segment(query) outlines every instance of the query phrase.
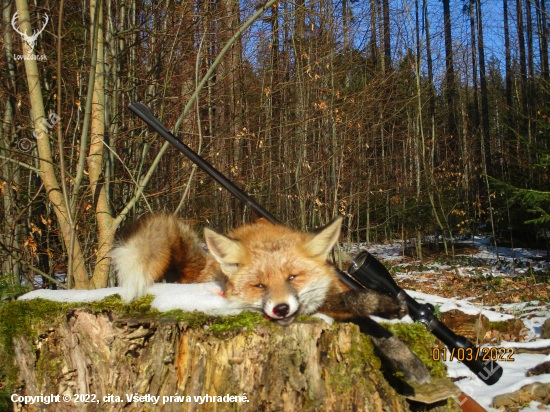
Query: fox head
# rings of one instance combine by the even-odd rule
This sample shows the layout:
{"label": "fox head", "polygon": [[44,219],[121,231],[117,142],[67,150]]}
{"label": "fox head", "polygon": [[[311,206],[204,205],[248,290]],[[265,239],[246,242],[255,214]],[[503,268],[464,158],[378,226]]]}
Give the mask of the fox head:
{"label": "fox head", "polygon": [[322,228],[310,233],[302,233],[281,225],[275,225],[265,221],[243,226],[231,232],[226,236],[205,228],[205,239],[210,252],[220,265],[221,270],[226,277],[225,297],[242,307],[260,310],[269,318],[284,326],[291,324],[300,315],[314,313],[323,303],[330,290],[338,289],[338,279],[334,269],[326,261],[329,253],[338,240],[341,228],[342,219],[338,217]]}

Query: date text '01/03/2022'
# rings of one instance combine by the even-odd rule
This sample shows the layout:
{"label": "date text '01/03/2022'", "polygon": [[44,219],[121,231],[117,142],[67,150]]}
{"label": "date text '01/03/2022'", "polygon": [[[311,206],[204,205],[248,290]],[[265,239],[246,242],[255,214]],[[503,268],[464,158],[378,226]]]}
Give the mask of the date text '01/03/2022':
{"label": "date text '01/03/2022'", "polygon": [[514,354],[514,348],[453,348],[449,349],[445,348],[434,348],[432,352],[432,359],[435,361],[443,360],[442,361],[450,360],[449,361],[457,360],[461,362],[466,361],[476,361],[480,359],[485,362],[491,361],[506,361],[508,362],[516,360],[512,357]]}

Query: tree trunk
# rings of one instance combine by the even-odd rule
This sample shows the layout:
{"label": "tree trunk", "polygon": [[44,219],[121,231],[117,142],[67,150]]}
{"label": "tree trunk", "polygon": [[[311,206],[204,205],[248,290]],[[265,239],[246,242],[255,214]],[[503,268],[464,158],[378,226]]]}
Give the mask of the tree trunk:
{"label": "tree trunk", "polygon": [[503,0],[504,27],[505,45],[505,50],[506,82],[506,103],[508,110],[511,110],[512,104],[512,76],[511,59],[510,44],[509,35],[508,12],[508,5],[507,0]]}
{"label": "tree trunk", "polygon": [[[409,404],[386,382],[379,369],[382,362],[374,355],[372,343],[352,324],[340,324],[336,327],[320,322],[299,322],[285,328],[261,323],[260,317],[249,313],[216,321],[205,327],[204,320],[210,317],[195,313],[185,314],[179,320],[169,317],[121,316],[106,310],[96,313],[81,308],[68,310],[53,323],[44,322],[33,324],[34,337],[13,336],[14,351],[20,385],[14,391],[21,396],[60,394],[60,401],[47,404],[28,404],[25,410],[32,411],[211,411],[273,411],[409,411]],[[128,402],[127,396],[160,396],[157,405],[148,400]],[[443,402],[436,410],[458,410],[458,404]],[[89,402],[73,402],[77,394],[90,394]],[[221,401],[225,395],[236,397],[236,402]],[[202,403],[193,397],[211,397]],[[15,410],[21,410],[21,403],[14,402]],[[63,402],[63,395],[70,397],[70,402]]]}
{"label": "tree trunk", "polygon": [[539,0],[535,0],[536,21],[539,41],[539,45],[541,64],[541,73],[544,80],[547,81],[548,79],[548,48],[546,34],[545,32],[546,28],[543,24],[546,24],[543,13],[541,13],[541,6]]}
{"label": "tree trunk", "polygon": [[377,28],[376,26],[377,6],[377,2],[374,0],[370,0],[370,17],[371,33],[370,44],[369,42],[370,47],[371,59],[373,63],[373,67],[378,67],[379,63],[378,58],[378,48],[376,32]]}
{"label": "tree trunk", "polygon": [[[3,0],[2,24],[3,36],[3,52],[6,62],[7,82],[6,92],[4,98],[0,103],[4,110],[2,116],[3,123],[0,127],[0,151],[4,151],[11,146],[13,142],[12,137],[14,129],[15,95],[17,95],[16,86],[15,64],[13,56],[13,43],[12,30],[10,30],[10,22],[12,6],[10,0]],[[17,205],[19,204],[18,193],[11,185],[4,185],[2,193],[4,210],[4,215],[3,234],[0,238],[5,245],[13,245],[14,249],[19,249],[19,243],[16,237],[18,229],[14,226],[18,224],[15,220],[18,214]],[[13,282],[20,284],[20,263],[16,261],[14,257],[10,256],[2,255],[2,263],[0,267],[3,274],[13,274]],[[15,180],[19,173],[14,165],[9,162],[3,161],[1,171],[3,175],[3,179]]]}
{"label": "tree trunk", "polygon": [[545,0],[540,0],[541,10],[540,9],[541,30],[541,34],[538,36],[541,37],[541,48],[542,72],[543,78],[547,81],[550,79],[549,70],[548,55],[549,57],[548,48],[548,29],[546,19]]}
{"label": "tree trunk", "polygon": [[[470,0],[469,6],[470,18],[471,41],[472,53],[472,71],[473,89],[474,109],[473,122],[475,133],[476,135],[480,129],[479,118],[479,109],[478,92],[477,69],[476,37],[475,22],[474,12],[475,8],[474,0]],[[481,149],[479,145],[478,156],[480,160],[481,157]]]}
{"label": "tree trunk", "polygon": [[535,77],[534,62],[533,39],[533,30],[532,17],[531,2],[527,0],[526,5],[526,17],[527,31],[528,61],[528,65],[530,84],[530,86]]}
{"label": "tree trunk", "polygon": [[477,25],[478,33],[478,50],[479,56],[480,78],[481,99],[482,119],[482,130],[484,150],[482,162],[485,162],[490,168],[491,164],[490,139],[489,107],[488,109],[488,94],[485,64],[483,30],[481,7],[480,0],[476,0]]}
{"label": "tree trunk", "polygon": [[446,81],[446,90],[449,114],[448,121],[449,133],[456,137],[455,106],[454,108],[456,96],[454,70],[452,43],[452,37],[450,15],[450,0],[443,0],[444,14],[444,27],[445,47]]}
{"label": "tree trunk", "polygon": [[[430,106],[430,121],[432,126],[432,130],[436,129],[434,126],[435,120],[435,90],[433,78],[433,66],[431,53],[430,26],[428,14],[427,0],[423,0],[423,14],[426,43],[427,65],[428,73]],[[432,155],[432,159],[435,152],[435,134],[432,134],[432,148],[433,146]]]}
{"label": "tree trunk", "polygon": [[[103,164],[105,153],[104,145],[105,129],[105,108],[104,45],[103,22],[103,5],[101,1],[92,0],[90,4],[91,27],[90,31],[93,35],[95,8],[100,6],[97,40],[97,56],[91,119],[91,142],[87,159],[91,191],[96,211],[99,239],[96,264],[90,284],[93,288],[103,288],[107,286],[110,266],[109,251],[113,248],[115,230],[112,226],[114,220],[110,213],[108,194],[104,185]],[[94,45],[92,36],[91,44]]]}
{"label": "tree trunk", "polygon": [[391,44],[390,35],[389,0],[382,0],[383,11],[383,15],[384,43],[384,65],[385,73],[389,73],[391,69]]}
{"label": "tree trunk", "polygon": [[[41,178],[56,215],[60,233],[68,250],[70,250],[71,229],[67,215],[67,208],[55,172],[53,155],[51,149],[49,131],[50,127],[47,119],[52,120],[46,116],[41,86],[39,76],[37,60],[24,60],[29,92],[29,98],[34,120],[34,129],[37,136],[36,143],[40,159],[39,165]],[[87,287],[89,282],[85,267],[85,263],[80,244],[76,238],[73,250],[74,272],[77,288],[83,289]],[[32,33],[28,4],[26,0],[17,0],[16,4],[19,15],[20,31],[27,33]],[[23,41],[23,51],[25,55],[34,55],[33,50]]]}
{"label": "tree trunk", "polygon": [[[519,94],[521,100],[518,105],[521,109],[523,116],[526,116],[527,112],[526,92],[527,82],[527,75],[526,56],[524,36],[523,13],[522,0],[516,0],[517,16],[517,25],[519,46],[520,62],[520,84],[521,90]],[[527,123],[525,118],[519,121],[521,126],[520,134],[523,135],[527,129]]]}

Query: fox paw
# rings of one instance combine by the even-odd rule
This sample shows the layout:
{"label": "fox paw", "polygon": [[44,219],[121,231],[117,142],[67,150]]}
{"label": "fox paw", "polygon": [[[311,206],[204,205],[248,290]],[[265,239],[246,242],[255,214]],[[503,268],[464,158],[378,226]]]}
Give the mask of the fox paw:
{"label": "fox paw", "polygon": [[430,375],[423,362],[417,357],[411,353],[412,356],[407,359],[406,365],[401,365],[401,370],[404,374],[406,379],[411,382],[419,384],[426,384],[430,383]]}
{"label": "fox paw", "polygon": [[379,295],[379,302],[377,310],[374,315],[389,319],[401,318],[408,314],[408,310],[407,306],[405,302],[389,296]]}

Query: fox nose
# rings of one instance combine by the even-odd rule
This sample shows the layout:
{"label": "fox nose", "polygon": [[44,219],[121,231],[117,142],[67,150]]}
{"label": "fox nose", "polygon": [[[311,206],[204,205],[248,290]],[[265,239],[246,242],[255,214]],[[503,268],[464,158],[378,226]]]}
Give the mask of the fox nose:
{"label": "fox nose", "polygon": [[278,305],[274,307],[273,312],[276,316],[281,317],[286,317],[288,314],[290,309],[288,304],[284,303],[280,304],[278,304]]}

